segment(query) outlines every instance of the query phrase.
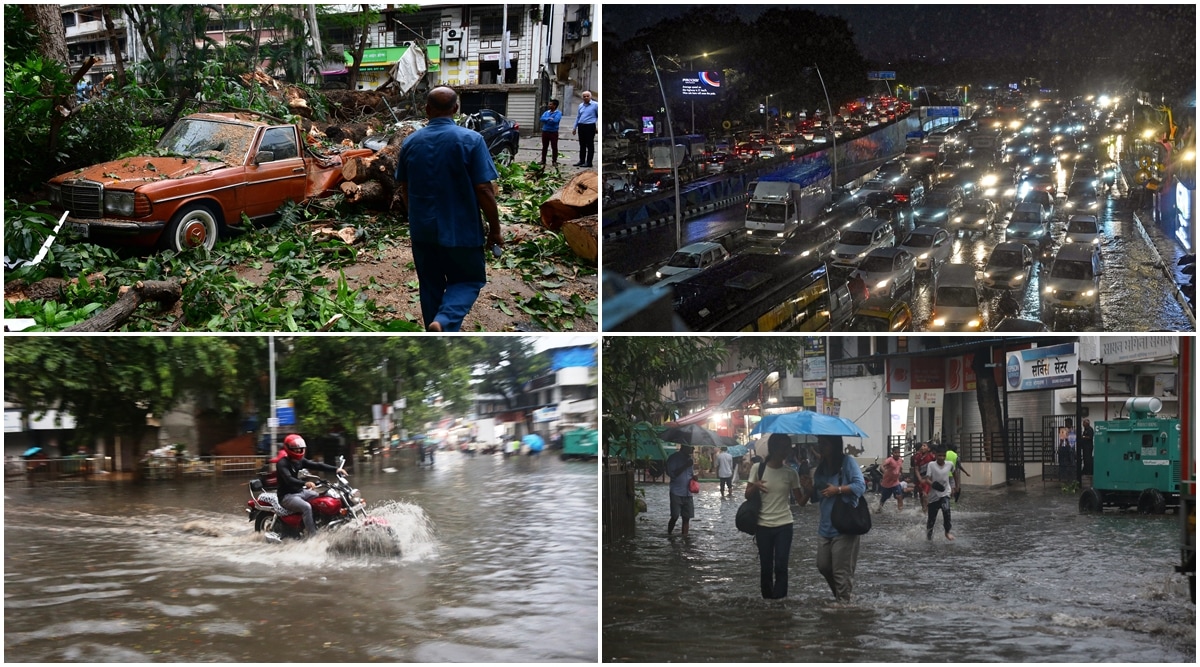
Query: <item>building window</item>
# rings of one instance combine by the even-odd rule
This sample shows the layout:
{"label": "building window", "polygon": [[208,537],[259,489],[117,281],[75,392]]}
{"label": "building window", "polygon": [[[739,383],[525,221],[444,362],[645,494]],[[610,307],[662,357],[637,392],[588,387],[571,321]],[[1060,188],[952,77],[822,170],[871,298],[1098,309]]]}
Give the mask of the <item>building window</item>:
{"label": "building window", "polygon": [[[503,34],[504,24],[504,11],[490,10],[484,10],[474,15],[480,20],[480,37],[498,37]],[[524,17],[519,9],[509,9],[507,27],[512,37],[520,36]]]}
{"label": "building window", "polygon": [[74,27],[76,24],[76,15],[72,12],[67,12],[62,15],[63,23],[64,27],[67,28]]}

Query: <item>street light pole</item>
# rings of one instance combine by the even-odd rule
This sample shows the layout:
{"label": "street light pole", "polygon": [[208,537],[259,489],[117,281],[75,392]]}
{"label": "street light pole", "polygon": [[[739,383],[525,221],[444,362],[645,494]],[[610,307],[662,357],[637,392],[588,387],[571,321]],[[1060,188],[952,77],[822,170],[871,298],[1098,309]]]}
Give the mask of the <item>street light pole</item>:
{"label": "street light pole", "polygon": [[836,142],[836,135],[833,130],[832,125],[834,116],[828,94],[819,67],[814,63],[813,67],[818,74],[827,103],[827,107],[829,112],[830,134],[832,145],[832,163],[833,165],[832,184],[833,189],[837,187],[837,165]]}
{"label": "street light pole", "polygon": [[673,127],[669,105],[665,96],[665,92],[652,50],[647,46],[648,50],[660,90],[666,115],[670,142],[669,151],[672,165],[674,192],[674,215],[676,235],[676,249],[681,248],[682,234],[680,216],[680,198],[678,172],[678,167],[675,150]]}

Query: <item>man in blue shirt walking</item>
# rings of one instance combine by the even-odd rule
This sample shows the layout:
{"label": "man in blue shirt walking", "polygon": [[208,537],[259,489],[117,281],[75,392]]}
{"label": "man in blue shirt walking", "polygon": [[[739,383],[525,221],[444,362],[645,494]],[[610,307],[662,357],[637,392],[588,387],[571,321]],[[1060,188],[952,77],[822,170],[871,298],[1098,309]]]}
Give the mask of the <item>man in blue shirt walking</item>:
{"label": "man in blue shirt walking", "polygon": [[[454,124],[453,117],[459,108],[457,92],[448,87],[438,87],[429,92],[426,105],[428,125],[408,137],[402,145],[395,176],[402,202],[407,210],[419,287],[422,317],[428,331],[459,331],[464,317],[470,310],[486,282],[485,246],[503,246],[493,181],[499,177],[485,141],[478,133]],[[488,223],[486,235],[480,215],[481,210]]]}
{"label": "man in blue shirt walking", "polygon": [[579,105],[574,129],[572,131],[572,135],[578,134],[580,149],[580,160],[572,166],[591,168],[594,156],[594,143],[597,131],[598,115],[598,104],[593,102],[590,91],[583,91],[582,96],[583,102]]}

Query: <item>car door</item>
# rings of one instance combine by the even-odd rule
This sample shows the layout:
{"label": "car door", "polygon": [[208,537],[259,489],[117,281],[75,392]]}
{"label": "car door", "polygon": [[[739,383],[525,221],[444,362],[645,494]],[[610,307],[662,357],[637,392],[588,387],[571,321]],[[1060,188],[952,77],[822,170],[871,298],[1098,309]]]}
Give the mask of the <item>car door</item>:
{"label": "car door", "polygon": [[[273,215],[286,199],[298,202],[305,200],[307,179],[306,166],[299,152],[294,126],[267,127],[260,132],[258,146],[251,152],[251,163],[246,167],[245,188],[245,213],[252,219]],[[252,162],[260,151],[269,151],[272,159],[256,164]]]}

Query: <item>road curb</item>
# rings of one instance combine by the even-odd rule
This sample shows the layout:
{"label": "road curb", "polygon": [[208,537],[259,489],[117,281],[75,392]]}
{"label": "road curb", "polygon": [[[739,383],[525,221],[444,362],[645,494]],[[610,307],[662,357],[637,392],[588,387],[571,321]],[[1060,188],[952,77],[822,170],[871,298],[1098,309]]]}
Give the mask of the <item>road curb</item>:
{"label": "road curb", "polygon": [[[1131,210],[1131,216],[1141,239],[1150,248],[1152,255],[1155,259],[1157,264],[1172,287],[1173,294],[1192,324],[1194,331],[1197,324],[1196,318],[1189,305],[1173,272],[1160,252],[1156,242],[1151,236],[1137,211]],[[1118,163],[1122,179],[1125,183],[1128,192],[1129,187],[1124,165]]]}

